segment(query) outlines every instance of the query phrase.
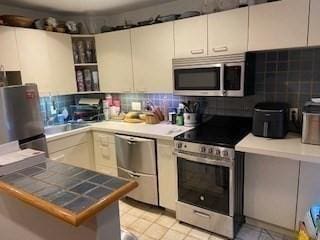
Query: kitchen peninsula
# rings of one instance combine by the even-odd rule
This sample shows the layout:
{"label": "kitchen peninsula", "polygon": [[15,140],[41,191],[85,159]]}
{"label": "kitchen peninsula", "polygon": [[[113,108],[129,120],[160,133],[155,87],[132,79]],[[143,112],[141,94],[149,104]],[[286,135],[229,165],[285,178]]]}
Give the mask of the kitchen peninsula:
{"label": "kitchen peninsula", "polygon": [[46,162],[5,176],[0,179],[0,215],[1,239],[5,239],[16,240],[21,239],[44,240],[68,240],[73,239],[82,240],[97,239],[95,240],[109,239],[120,240],[120,228],[118,200],[132,190],[137,187],[137,183],[133,181],[129,181],[114,177],[97,173],[92,171],[49,160]]}

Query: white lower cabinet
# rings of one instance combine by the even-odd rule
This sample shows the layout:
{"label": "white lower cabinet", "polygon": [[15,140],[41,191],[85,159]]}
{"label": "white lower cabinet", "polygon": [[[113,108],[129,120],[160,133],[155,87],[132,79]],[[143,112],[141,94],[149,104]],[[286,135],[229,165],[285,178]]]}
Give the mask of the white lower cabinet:
{"label": "white lower cabinet", "polygon": [[176,211],[176,203],[178,194],[177,185],[177,167],[176,158],[173,154],[174,145],[172,141],[158,140],[157,143],[158,173],[159,191],[159,198],[160,206],[170,210]]}
{"label": "white lower cabinet", "polygon": [[92,137],[91,133],[83,133],[71,136],[70,136],[52,141],[48,141],[48,145],[49,155],[50,159],[57,161],[63,162],[68,164],[84,168],[94,170],[93,154],[92,143]]}
{"label": "white lower cabinet", "polygon": [[305,215],[308,209],[314,204],[320,204],[320,165],[312,163],[302,162],[300,168],[299,191],[298,197],[297,212],[296,226],[296,230],[298,230],[299,224],[300,221],[304,220]]}
{"label": "white lower cabinet", "polygon": [[299,177],[299,161],[297,161],[281,158],[274,158],[269,156],[265,156],[252,154],[246,154],[245,165],[244,201],[244,212],[245,216],[268,223],[282,227],[287,229],[294,230],[295,228],[296,207],[297,201],[297,193]]}
{"label": "white lower cabinet", "polygon": [[95,168],[95,170],[103,173],[115,176],[117,176],[117,165],[115,148],[114,135],[109,133],[99,132],[94,131],[96,132],[93,132],[94,146]]}

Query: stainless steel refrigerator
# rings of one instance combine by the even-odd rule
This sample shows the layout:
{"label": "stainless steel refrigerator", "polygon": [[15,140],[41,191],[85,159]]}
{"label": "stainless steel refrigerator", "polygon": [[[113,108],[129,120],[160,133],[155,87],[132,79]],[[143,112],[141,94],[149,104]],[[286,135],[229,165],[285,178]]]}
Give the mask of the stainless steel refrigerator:
{"label": "stainless steel refrigerator", "polygon": [[44,125],[42,119],[40,108],[40,100],[37,85],[33,84],[28,84],[24,85],[10,86],[4,87],[0,87],[0,144],[3,144],[12,141],[18,140],[22,149],[29,148],[43,151],[48,153],[46,139],[44,133]]}

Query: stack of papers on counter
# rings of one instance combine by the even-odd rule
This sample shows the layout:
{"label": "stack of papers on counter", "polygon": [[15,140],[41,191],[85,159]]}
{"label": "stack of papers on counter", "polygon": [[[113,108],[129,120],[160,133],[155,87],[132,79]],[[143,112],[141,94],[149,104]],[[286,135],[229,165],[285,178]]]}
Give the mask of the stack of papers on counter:
{"label": "stack of papers on counter", "polygon": [[41,151],[29,149],[21,150],[18,142],[12,142],[1,145],[0,146],[0,176],[6,175],[26,168],[42,163],[46,160],[45,153]]}

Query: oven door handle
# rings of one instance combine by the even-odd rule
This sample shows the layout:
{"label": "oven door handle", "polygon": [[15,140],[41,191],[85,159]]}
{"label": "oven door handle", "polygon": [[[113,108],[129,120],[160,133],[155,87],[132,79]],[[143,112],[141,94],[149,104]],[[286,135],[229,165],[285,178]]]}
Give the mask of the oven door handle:
{"label": "oven door handle", "polygon": [[190,161],[207,164],[212,165],[228,167],[230,168],[233,167],[233,164],[230,162],[205,158],[194,156],[179,152],[175,151],[174,150],[173,155],[174,155],[178,157],[183,158]]}

